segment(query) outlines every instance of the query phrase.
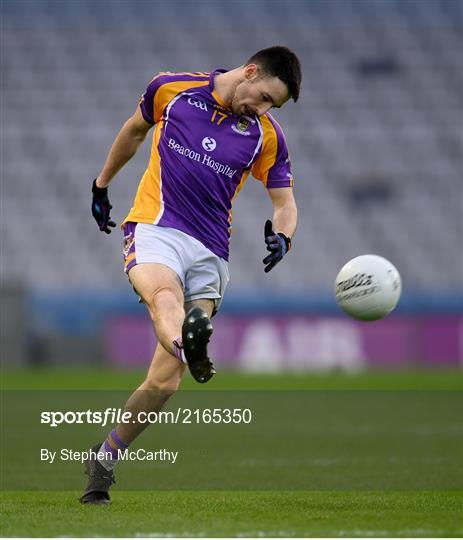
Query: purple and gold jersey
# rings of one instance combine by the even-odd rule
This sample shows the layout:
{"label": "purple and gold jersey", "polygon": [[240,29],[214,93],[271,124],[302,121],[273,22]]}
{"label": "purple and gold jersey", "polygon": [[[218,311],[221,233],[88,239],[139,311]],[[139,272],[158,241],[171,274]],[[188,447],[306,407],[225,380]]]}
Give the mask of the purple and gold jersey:
{"label": "purple and gold jersey", "polygon": [[232,203],[250,173],[268,188],[291,187],[293,182],[286,143],[281,128],[269,114],[259,117],[238,117],[225,108],[223,102],[214,90],[214,76],[223,70],[218,70],[212,73],[161,73],[152,80],[139,102],[144,119],[155,126],[150,161],[141,181],[132,207],[124,222],[144,222],[177,229],[196,238],[215,254],[227,260],[232,217]]}

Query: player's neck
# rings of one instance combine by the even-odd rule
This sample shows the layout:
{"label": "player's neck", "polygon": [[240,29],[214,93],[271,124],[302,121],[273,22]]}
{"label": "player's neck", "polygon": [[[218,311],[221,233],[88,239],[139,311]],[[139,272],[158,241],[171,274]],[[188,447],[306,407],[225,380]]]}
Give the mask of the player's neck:
{"label": "player's neck", "polygon": [[242,72],[243,67],[239,67],[224,73],[220,73],[214,77],[214,89],[218,95],[222,100],[226,106],[230,108],[235,91],[237,86],[243,77]]}

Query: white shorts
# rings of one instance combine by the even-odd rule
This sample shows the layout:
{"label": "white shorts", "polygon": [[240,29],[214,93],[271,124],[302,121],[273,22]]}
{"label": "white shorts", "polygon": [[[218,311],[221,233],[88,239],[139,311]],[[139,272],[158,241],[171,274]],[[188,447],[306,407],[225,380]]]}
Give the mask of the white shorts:
{"label": "white shorts", "polygon": [[145,263],[160,263],[174,270],[179,277],[183,285],[185,302],[197,299],[215,299],[215,312],[219,309],[229,278],[228,262],[216,255],[193,237],[175,229],[151,224],[128,222],[123,226],[124,236],[124,252],[125,270],[127,274],[134,265]]}

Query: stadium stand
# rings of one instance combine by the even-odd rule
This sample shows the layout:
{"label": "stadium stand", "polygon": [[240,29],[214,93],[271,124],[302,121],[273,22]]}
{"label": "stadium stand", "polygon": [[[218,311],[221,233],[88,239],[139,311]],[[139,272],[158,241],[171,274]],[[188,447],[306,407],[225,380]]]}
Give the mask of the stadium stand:
{"label": "stadium stand", "polygon": [[[300,215],[299,229],[291,256],[272,275],[272,286],[328,291],[339,268],[347,260],[360,253],[376,252],[393,260],[402,273],[405,287],[451,289],[462,284],[461,238],[462,152],[462,33],[460,1],[412,0],[280,2],[171,2],[5,2],[3,36],[4,97],[3,144],[4,155],[2,208],[3,280],[37,288],[62,289],[81,286],[126,288],[122,267],[121,239],[117,232],[108,237],[99,233],[90,213],[90,182],[101,168],[108,149],[120,126],[136,107],[137,100],[151,78],[160,70],[209,70],[219,66],[233,67],[260,48],[280,42],[299,52],[305,73],[300,103],[289,104],[275,115],[285,129],[291,153]],[[232,290],[262,286],[263,224],[272,209],[262,186],[250,179],[236,202],[231,264]],[[110,186],[115,219],[120,223],[128,210],[148,156],[149,142]]]}

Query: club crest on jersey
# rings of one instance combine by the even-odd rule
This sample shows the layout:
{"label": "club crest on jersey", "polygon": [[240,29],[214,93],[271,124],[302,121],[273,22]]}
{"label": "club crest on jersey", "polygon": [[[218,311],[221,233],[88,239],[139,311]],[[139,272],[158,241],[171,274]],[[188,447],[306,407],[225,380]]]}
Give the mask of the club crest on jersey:
{"label": "club crest on jersey", "polygon": [[248,130],[249,125],[249,121],[245,118],[241,117],[236,124],[232,124],[231,128],[237,133],[243,135],[247,136],[251,134]]}

